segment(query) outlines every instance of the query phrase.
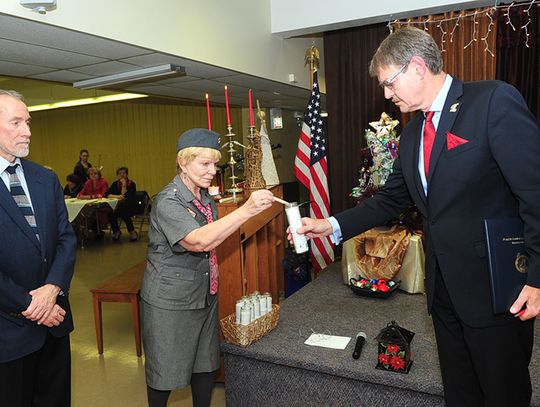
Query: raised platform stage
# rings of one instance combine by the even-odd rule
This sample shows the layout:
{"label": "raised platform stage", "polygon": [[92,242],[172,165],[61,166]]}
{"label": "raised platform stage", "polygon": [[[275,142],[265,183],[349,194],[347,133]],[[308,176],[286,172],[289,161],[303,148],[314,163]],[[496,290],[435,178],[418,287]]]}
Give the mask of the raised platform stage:
{"label": "raised platform stage", "polygon": [[[227,404],[235,407],[268,406],[353,406],[380,407],[394,406],[435,407],[444,406],[441,381],[432,322],[426,311],[425,297],[421,294],[407,294],[399,291],[387,300],[358,297],[343,283],[340,264],[336,263],[315,280],[281,303],[281,316],[277,328],[257,342],[246,348],[225,343],[221,345],[225,356],[225,384]],[[385,325],[392,320],[416,333],[412,343],[413,365],[409,374],[392,373],[374,369],[377,362],[377,344],[374,338]],[[312,332],[353,337],[346,349],[340,350],[308,346],[303,343]],[[540,352],[537,341],[530,366],[533,388],[532,407],[540,407]],[[355,361],[352,357],[356,334],[360,331],[366,332],[368,338],[360,358]],[[536,337],[540,339],[540,326],[536,325]]]}

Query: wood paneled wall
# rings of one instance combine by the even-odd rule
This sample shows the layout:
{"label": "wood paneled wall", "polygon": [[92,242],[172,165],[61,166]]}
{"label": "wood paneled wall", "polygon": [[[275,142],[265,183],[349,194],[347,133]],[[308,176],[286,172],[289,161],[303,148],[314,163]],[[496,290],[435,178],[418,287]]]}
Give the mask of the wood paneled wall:
{"label": "wood paneled wall", "polygon": [[[58,175],[64,185],[66,175],[72,172],[74,165],[77,161],[80,149],[85,148],[90,151],[90,161],[94,166],[103,165],[103,175],[110,183],[116,179],[115,172],[117,167],[126,165],[129,169],[129,175],[136,182],[138,190],[146,190],[151,195],[160,191],[175,175],[176,142],[179,135],[190,127],[207,127],[206,108],[202,105],[178,105],[156,100],[108,103],[36,112],[32,113],[32,131],[30,159],[43,165],[50,166]],[[212,108],[213,127],[220,132],[225,128],[225,112],[223,107]],[[241,122],[241,108],[231,108],[231,118],[234,125]]]}
{"label": "wood paneled wall", "polygon": [[[63,186],[67,174],[71,173],[75,164],[78,160],[79,151],[84,148],[90,151],[90,162],[95,166],[102,165],[104,177],[111,183],[116,179],[115,172],[119,166],[128,166],[129,176],[136,182],[138,190],[145,190],[151,195],[160,191],[175,175],[176,142],[179,135],[189,128],[207,126],[206,106],[202,105],[184,104],[180,105],[164,100],[150,99],[128,102],[115,102],[36,112],[32,112],[32,138],[29,158],[39,164],[51,167],[58,175]],[[293,166],[300,130],[297,126],[292,111],[284,111],[285,129],[268,131],[272,144],[280,143],[283,147],[274,151],[274,157],[281,183],[295,181]],[[231,118],[236,141],[247,144],[242,135],[247,132],[247,109],[231,108]],[[211,107],[213,129],[223,134],[226,130],[225,107]],[[225,148],[222,152],[222,164],[229,159]],[[222,144],[227,141],[222,137]]]}

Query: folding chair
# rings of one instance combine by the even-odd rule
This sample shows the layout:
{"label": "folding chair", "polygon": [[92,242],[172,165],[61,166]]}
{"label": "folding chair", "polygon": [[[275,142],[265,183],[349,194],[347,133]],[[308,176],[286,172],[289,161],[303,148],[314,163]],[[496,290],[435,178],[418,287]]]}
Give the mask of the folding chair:
{"label": "folding chair", "polygon": [[137,204],[137,208],[132,216],[133,223],[135,224],[139,221],[139,235],[142,231],[143,226],[145,223],[149,223],[149,217],[151,206],[151,199],[146,191],[136,191]]}

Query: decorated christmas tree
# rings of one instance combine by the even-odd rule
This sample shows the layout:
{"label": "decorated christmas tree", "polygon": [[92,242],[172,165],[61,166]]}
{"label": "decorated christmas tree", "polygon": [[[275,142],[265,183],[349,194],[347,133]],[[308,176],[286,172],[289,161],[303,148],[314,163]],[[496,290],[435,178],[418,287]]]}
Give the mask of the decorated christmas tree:
{"label": "decorated christmas tree", "polygon": [[379,120],[375,122],[370,122],[370,126],[376,131],[369,129],[365,129],[365,135],[368,147],[361,150],[361,156],[362,166],[359,171],[359,185],[353,188],[350,195],[360,202],[374,195],[385,183],[392,170],[393,163],[397,155],[397,151],[399,144],[399,135],[397,134],[396,127],[400,122],[393,119],[383,111]]}
{"label": "decorated christmas tree", "polygon": [[[392,171],[393,164],[397,156],[400,136],[397,132],[396,127],[399,123],[399,120],[394,120],[387,114],[383,112],[379,120],[375,122],[370,122],[370,126],[374,129],[365,129],[365,135],[368,146],[360,151],[361,157],[361,167],[359,170],[359,185],[353,188],[350,195],[359,203],[373,196],[383,187]],[[397,219],[392,224],[399,224],[404,226],[411,231],[421,231],[421,219],[415,207],[412,206]]]}

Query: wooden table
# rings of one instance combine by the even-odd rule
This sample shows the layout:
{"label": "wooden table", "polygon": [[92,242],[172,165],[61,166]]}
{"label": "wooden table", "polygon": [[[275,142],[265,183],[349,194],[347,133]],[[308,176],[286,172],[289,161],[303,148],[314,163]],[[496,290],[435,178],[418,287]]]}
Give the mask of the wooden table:
{"label": "wooden table", "polygon": [[143,274],[146,268],[146,260],[117,275],[110,278],[98,286],[89,290],[92,292],[97,344],[99,354],[103,353],[102,309],[101,302],[124,302],[131,303],[131,310],[134,326],[135,341],[137,356],[142,356],[139,304],[139,295]]}

